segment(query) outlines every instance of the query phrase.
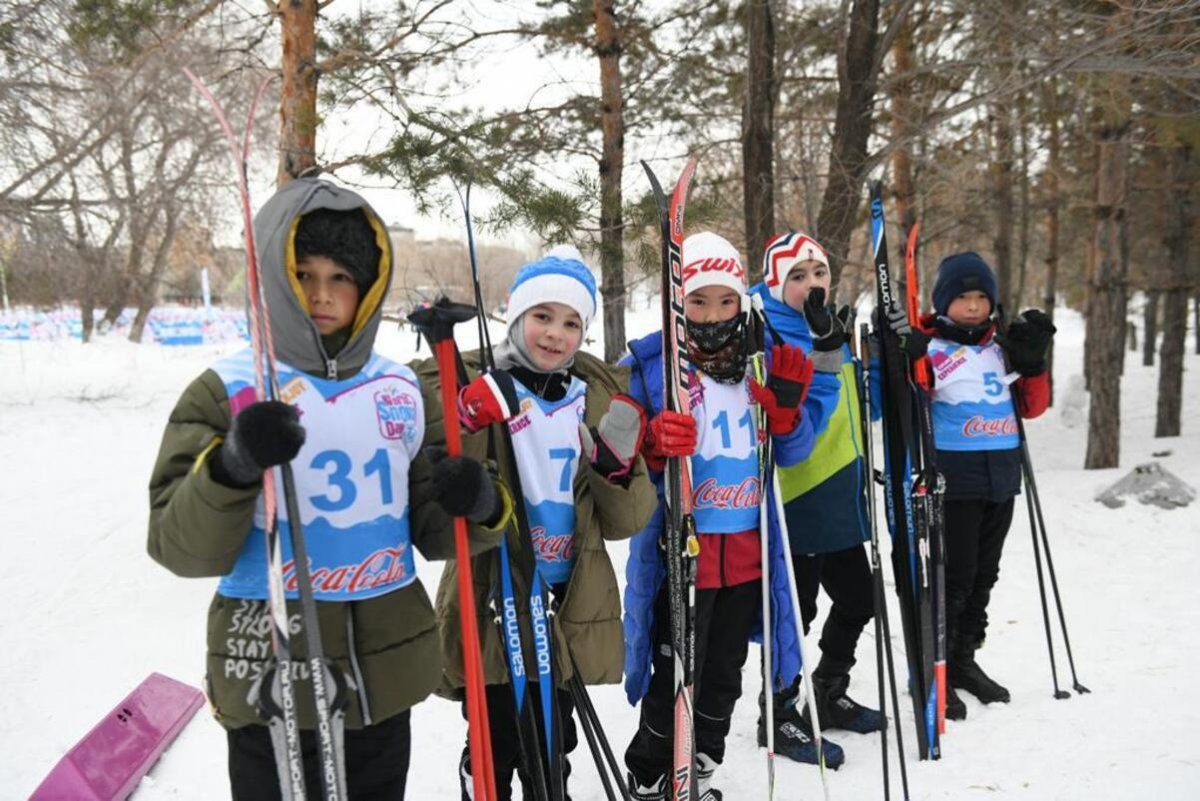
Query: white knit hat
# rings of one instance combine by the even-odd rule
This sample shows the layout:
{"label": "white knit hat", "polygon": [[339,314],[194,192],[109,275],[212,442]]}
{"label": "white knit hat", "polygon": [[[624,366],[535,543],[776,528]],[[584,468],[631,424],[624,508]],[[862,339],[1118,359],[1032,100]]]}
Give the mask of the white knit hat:
{"label": "white knit hat", "polygon": [[828,258],[823,248],[813,239],[805,234],[797,232],[791,232],[774,237],[768,244],[764,252],[763,263],[764,282],[775,301],[783,302],[783,288],[789,274],[796,266],[805,261],[814,261],[829,267]]}
{"label": "white knit hat", "polygon": [[579,313],[585,332],[596,313],[596,288],[595,279],[590,270],[581,259],[570,256],[548,255],[521,268],[510,288],[507,315],[509,330],[513,327],[525,311],[539,304],[551,302],[562,303]]}
{"label": "white knit hat", "polygon": [[746,293],[745,272],[738,251],[726,239],[712,232],[700,232],[689,236],[684,240],[682,248],[683,274],[683,288],[685,295],[706,286],[717,285],[729,288],[741,295]]}

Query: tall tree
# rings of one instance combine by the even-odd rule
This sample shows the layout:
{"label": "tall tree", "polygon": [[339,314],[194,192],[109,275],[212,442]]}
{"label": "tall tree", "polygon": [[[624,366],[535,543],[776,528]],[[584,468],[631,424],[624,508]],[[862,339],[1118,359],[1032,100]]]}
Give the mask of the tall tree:
{"label": "tall tree", "polygon": [[319,8],[328,5],[332,0],[320,3],[316,0],[267,0],[280,24],[282,47],[281,71],[279,159],[276,183],[281,186],[294,178],[302,176],[316,168],[316,137],[319,121],[317,106],[318,90],[317,40],[316,27]]}
{"label": "tall tree", "polygon": [[[1178,436],[1181,432],[1183,362],[1187,322],[1187,302],[1196,285],[1192,262],[1192,238],[1197,222],[1193,200],[1196,184],[1192,144],[1187,136],[1175,134],[1165,149],[1168,181],[1167,223],[1162,234],[1167,253],[1167,280],[1163,295],[1163,329],[1155,433],[1155,437]],[[1200,129],[1194,118],[1190,121],[1191,133],[1194,137]]]}
{"label": "tall tree", "polygon": [[768,240],[775,232],[774,112],[778,94],[778,85],[775,75],[776,47],[773,0],[748,0],[743,10],[747,51],[747,79],[742,114],[743,201],[748,259],[746,263],[749,283],[756,283],[762,278],[762,257]]}
{"label": "tall tree", "polygon": [[[1085,469],[1113,468],[1119,466],[1121,422],[1120,413],[1120,385],[1123,368],[1127,300],[1126,285],[1129,258],[1128,209],[1131,116],[1132,110],[1128,75],[1119,74],[1093,81],[1093,112],[1095,147],[1095,185],[1092,218],[1093,229],[1089,257],[1089,294],[1085,337],[1088,345],[1086,358],[1090,407]],[[1133,16],[1129,0],[1118,0],[1111,14],[1108,32],[1112,35],[1131,24]]]}
{"label": "tall tree", "polygon": [[622,186],[625,126],[620,60],[622,50],[620,29],[614,0],[593,0],[595,34],[594,52],[599,62],[601,150],[598,165],[601,195],[599,219],[600,235],[600,253],[604,323],[604,353],[606,361],[615,362],[625,349],[625,326],[624,225],[622,210]]}
{"label": "tall tree", "polygon": [[829,253],[833,285],[837,284],[848,253],[850,237],[863,192],[868,141],[872,131],[872,110],[880,64],[878,23],[879,0],[852,0],[847,16],[844,43],[838,51],[838,94],[833,139],[830,145],[828,176],[818,218],[816,236]]}

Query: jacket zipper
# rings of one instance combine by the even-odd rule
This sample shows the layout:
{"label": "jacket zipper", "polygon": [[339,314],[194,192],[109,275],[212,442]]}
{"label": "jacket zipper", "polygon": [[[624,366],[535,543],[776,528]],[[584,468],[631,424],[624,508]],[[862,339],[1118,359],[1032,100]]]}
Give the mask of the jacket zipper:
{"label": "jacket zipper", "polygon": [[330,380],[336,380],[338,376],[337,365],[337,358],[332,359],[327,359],[326,364],[327,368],[326,377]]}
{"label": "jacket zipper", "polygon": [[363,720],[364,727],[373,724],[365,683],[358,660],[355,638],[352,604],[346,603],[346,618],[348,645],[348,655],[353,675]]}

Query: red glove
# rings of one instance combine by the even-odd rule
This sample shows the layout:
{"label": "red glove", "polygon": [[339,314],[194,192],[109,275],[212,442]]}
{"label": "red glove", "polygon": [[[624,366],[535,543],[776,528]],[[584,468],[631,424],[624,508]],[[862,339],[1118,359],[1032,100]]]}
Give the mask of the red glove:
{"label": "red glove", "polygon": [[800,348],[785,344],[772,347],[770,375],[766,387],[752,380],[750,384],[751,394],[767,416],[769,432],[774,435],[786,435],[794,430],[800,419],[800,407],[806,395],[813,376],[813,365]]}
{"label": "red glove", "polygon": [[696,421],[690,414],[671,411],[663,411],[651,420],[643,444],[643,454],[649,467],[660,472],[664,469],[666,458],[690,456],[696,451],[698,436]]}
{"label": "red glove", "polygon": [[466,430],[473,433],[491,424],[507,421],[518,414],[520,410],[513,379],[510,374],[502,370],[496,370],[480,376],[459,391],[458,406],[461,423]]}

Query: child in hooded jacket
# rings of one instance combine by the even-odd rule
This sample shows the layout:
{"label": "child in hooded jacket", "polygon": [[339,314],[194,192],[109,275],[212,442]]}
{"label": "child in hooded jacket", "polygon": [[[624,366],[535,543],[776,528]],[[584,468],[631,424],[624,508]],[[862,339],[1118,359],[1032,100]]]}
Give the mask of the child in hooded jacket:
{"label": "child in hooded jacket", "polygon": [[[967,252],[946,257],[939,266],[932,295],[934,312],[922,318],[921,330],[933,373],[931,406],[938,471],[945,477],[945,570],[948,679],[946,717],[963,720],[968,710],[956,691],[966,690],[984,703],[1009,702],[1011,693],[985,673],[974,656],[985,640],[991,591],[998,580],[1001,555],[1021,481],[1021,448],[1016,415],[1029,420],[1043,414],[1050,402],[1046,355],[1056,329],[1044,313],[1032,308],[1013,320],[1007,331],[999,331],[995,320],[997,285],[991,268],[977,253]],[[897,315],[891,322],[897,333],[905,334],[907,324]]]}
{"label": "child in hooded jacket", "polygon": [[[804,233],[791,232],[774,237],[765,248],[763,263],[764,282],[751,290],[762,300],[769,324],[767,335],[803,349],[838,379],[837,401],[807,460],[778,469],[805,632],[816,616],[818,589],[824,588],[832,603],[819,640],[820,660],[813,672],[813,688],[821,727],[868,733],[881,728],[880,712],[858,704],[847,693],[858,638],[874,614],[874,589],[868,556],[863,544],[871,538],[864,495],[872,489],[865,466],[857,382],[861,366],[848,348],[849,307],[834,308],[825,304],[832,281],[825,249]],[[797,761],[815,764],[818,760],[807,705],[798,703],[800,680],[775,697],[775,751]],[[836,769],[845,760],[841,747],[823,737],[825,764]],[[760,746],[766,746],[765,715],[760,714],[758,737]]]}
{"label": "child in hooded jacket", "polygon": [[[475,376],[458,393],[465,452],[498,461],[504,484],[520,490],[518,515],[505,533],[510,564],[499,549],[473,559],[477,608],[494,617],[480,627],[498,798],[511,799],[514,772],[527,799],[538,798],[524,760],[540,758],[548,783],[555,780],[544,754],[522,756],[517,691],[523,686],[537,717],[537,738],[545,752],[544,683],[554,680],[555,725],[562,747],[562,778],[565,787],[578,737],[573,719],[574,702],[565,685],[576,671],[585,685],[620,682],[624,657],[619,589],[605,542],[626,539],[642,528],[653,513],[656,498],[640,452],[646,427],[644,411],[627,396],[628,370],[612,367],[579,350],[596,310],[596,282],[576,248],[564,245],[520,269],[509,291],[507,335],[495,350],[495,369]],[[438,591],[438,614],[446,660],[446,683],[455,690],[463,686],[456,568],[448,564]],[[531,582],[548,589],[555,676],[539,675],[530,616]],[[520,629],[524,670],[513,673],[502,577],[504,569],[511,571],[513,614],[507,620]],[[468,747],[463,749],[459,772],[463,800],[471,798],[472,769]],[[520,565],[532,545],[534,576],[525,576]],[[478,352],[463,356],[473,376],[481,366]],[[524,728],[528,748],[534,734]]]}
{"label": "child in hooded jacket", "polygon": [[[751,308],[739,255],[730,243],[711,232],[690,235],[682,245],[687,358],[690,362],[690,414],[663,410],[663,335],[660,331],[630,343],[631,395],[653,416],[643,451],[661,490],[661,472],[668,457],[691,456],[693,509],[699,546],[695,598],[694,743],[699,792],[701,801],[719,801],[723,794],[712,785],[716,767],[723,762],[732,713],[741,691],[741,674],[751,639],[762,620],[762,571],[769,571],[772,630],[761,634],[773,640],[771,673],[779,689],[790,685],[801,667],[779,526],[770,500],[771,476],[760,476],[753,405],[762,408],[779,465],[793,465],[808,456],[827,410],[836,399],[837,384],[834,376],[813,372],[813,364],[799,348],[783,343],[771,349],[765,386],[751,379],[748,364],[761,320]],[[631,794],[637,799],[666,799],[671,791],[674,731],[674,675],[669,607],[662,550],[665,508],[661,500],[650,525],[633,539],[627,568],[626,605],[626,691],[631,704],[641,703],[639,727],[625,754]],[[764,502],[768,508],[769,565],[762,565],[759,511]]]}
{"label": "child in hooded jacket", "polygon": [[[209,611],[206,688],[216,719],[226,728],[233,799],[281,799],[281,782],[273,737],[255,699],[279,701],[277,664],[271,659],[263,475],[290,461],[309,559],[321,637],[332,671],[345,682],[345,772],[350,798],[394,801],[404,797],[410,750],[410,709],[435,690],[442,672],[433,608],[416,573],[414,546],[429,560],[453,556],[452,514],[469,517],[474,548],[493,547],[507,518],[504,491],[477,460],[447,457],[432,465],[421,452],[426,416],[415,374],[372,350],[393,266],[386,229],[362,197],[326,181],[298,178],[279,190],[257,213],[254,223],[277,363],[280,399],[256,401],[254,356],[249,347],[222,359],[191,383],[171,413],[150,483],[149,554],[174,573],[188,577],[221,577]],[[291,640],[292,671],[308,795],[321,795],[311,683],[301,634]],[[278,506],[288,621],[300,621],[286,509],[281,493]]]}

